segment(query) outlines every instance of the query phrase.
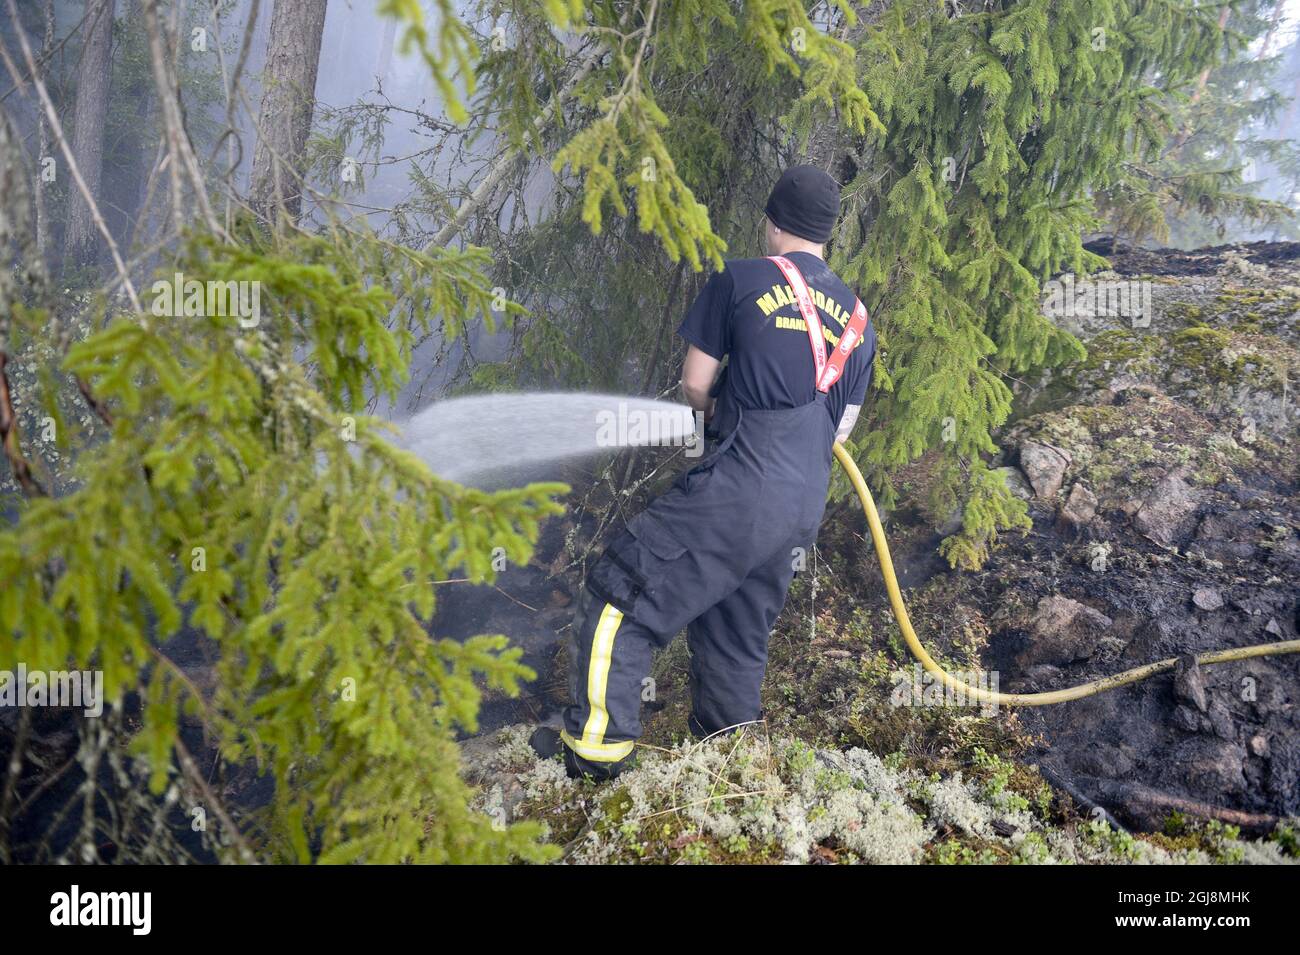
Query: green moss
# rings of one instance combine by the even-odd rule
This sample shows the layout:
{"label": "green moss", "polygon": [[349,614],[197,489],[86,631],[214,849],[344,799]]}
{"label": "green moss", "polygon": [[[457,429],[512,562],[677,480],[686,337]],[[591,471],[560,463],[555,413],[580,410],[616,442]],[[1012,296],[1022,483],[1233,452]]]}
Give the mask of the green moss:
{"label": "green moss", "polygon": [[1137,839],[1133,835],[1115,829],[1102,820],[1090,820],[1080,825],[1079,830],[1084,842],[1109,855],[1124,861],[1134,861],[1141,855]]}
{"label": "green moss", "polygon": [[608,796],[601,800],[600,805],[605,817],[609,820],[612,825],[619,825],[632,807],[632,802],[626,789],[620,787]]}
{"label": "green moss", "polygon": [[1297,830],[1297,825],[1292,822],[1283,822],[1278,825],[1271,839],[1280,846],[1284,854],[1293,858],[1300,858],[1300,834]]}
{"label": "green moss", "polygon": [[1166,818],[1161,833],[1140,834],[1139,838],[1148,843],[1171,853],[1204,853],[1209,859],[1225,864],[1236,864],[1243,861],[1243,847],[1239,842],[1241,835],[1239,827],[1222,823],[1216,820],[1200,820],[1188,817],[1178,812],[1173,812]]}
{"label": "green moss", "polygon": [[1184,373],[1197,375],[1216,383],[1240,381],[1245,362],[1244,356],[1233,359],[1225,359],[1225,355],[1234,341],[1234,336],[1229,332],[1207,327],[1193,327],[1182,330],[1173,336],[1168,355],[1171,364],[1170,371],[1180,370]]}
{"label": "green moss", "polygon": [[1079,425],[1084,430],[1093,436],[1110,432],[1126,423],[1131,416],[1125,409],[1111,405],[1076,405],[1069,409],[1069,414]]}
{"label": "green moss", "polygon": [[1049,818],[1054,793],[1035,768],[1012,760],[1006,759],[977,746],[972,755],[972,763],[983,783],[985,795],[995,804],[1014,811],[1032,811],[1045,820]]}
{"label": "green moss", "polygon": [[1185,302],[1176,302],[1165,305],[1164,314],[1166,318],[1182,321],[1189,324],[1202,321],[1204,316],[1204,310],[1200,307]]}
{"label": "green moss", "polygon": [[1016,855],[1011,859],[1012,864],[1046,864],[1054,861],[1050,849],[1043,835],[1037,832],[1030,832],[1025,834],[1017,848]]}
{"label": "green moss", "polygon": [[1234,312],[1239,309],[1260,303],[1269,300],[1266,292],[1261,290],[1235,287],[1227,287],[1220,291],[1214,300],[1219,312]]}
{"label": "green moss", "polygon": [[1136,330],[1120,328],[1103,332],[1089,341],[1088,356],[1081,366],[1086,370],[1113,370],[1115,366],[1148,363],[1159,350],[1159,341],[1155,336],[1145,335]]}
{"label": "green moss", "polygon": [[[1072,814],[1048,815],[1053,796],[1034,770],[973,743],[962,748],[970,775],[917,771],[903,752],[880,760],[864,748],[845,751],[813,748],[804,741],[754,732],[671,750],[647,750],[638,765],[607,788],[567,780],[553,761],[540,761],[516,774],[529,796],[519,815],[543,822],[568,861],[586,863],[728,864],[902,862],[942,864],[1145,863],[1207,863],[1277,862],[1296,850],[1294,828],[1280,826],[1272,841],[1243,843],[1236,827],[1171,817],[1164,833],[1149,835],[1122,833],[1099,821],[1085,821]],[[501,763],[513,764],[526,751],[527,727],[502,730]]]}
{"label": "green moss", "polygon": [[1009,854],[1004,850],[998,852],[991,848],[968,844],[956,839],[948,839],[933,847],[928,853],[927,862],[940,865],[977,865],[994,864],[1009,858]]}

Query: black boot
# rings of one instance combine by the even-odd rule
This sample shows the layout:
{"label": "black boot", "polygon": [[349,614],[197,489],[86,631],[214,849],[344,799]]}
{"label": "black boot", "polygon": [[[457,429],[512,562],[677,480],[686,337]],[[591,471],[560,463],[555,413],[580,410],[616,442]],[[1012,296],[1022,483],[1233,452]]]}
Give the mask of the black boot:
{"label": "black boot", "polygon": [[545,726],[541,726],[536,729],[531,736],[529,742],[531,747],[536,754],[543,759],[552,759],[562,751],[568,749],[564,745],[558,730]]}
{"label": "black boot", "polygon": [[568,747],[564,745],[566,770],[568,777],[576,780],[586,778],[596,782],[603,782],[614,779],[623,771],[633,766],[635,757],[631,756],[617,762],[608,763],[596,762],[584,759]]}
{"label": "black boot", "polygon": [[632,761],[630,757],[617,763],[602,763],[592,762],[580,757],[564,743],[558,730],[541,725],[531,734],[529,741],[530,746],[537,755],[543,759],[551,759],[563,752],[567,776],[574,779],[588,778],[600,782],[614,778],[622,771],[630,766]]}

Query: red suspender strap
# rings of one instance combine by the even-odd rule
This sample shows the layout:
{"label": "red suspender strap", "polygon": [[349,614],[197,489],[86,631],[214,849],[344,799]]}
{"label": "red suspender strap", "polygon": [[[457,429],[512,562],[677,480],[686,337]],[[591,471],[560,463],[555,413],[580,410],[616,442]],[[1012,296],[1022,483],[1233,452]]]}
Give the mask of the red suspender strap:
{"label": "red suspender strap", "polygon": [[853,313],[842,333],[837,346],[830,357],[821,381],[817,384],[820,390],[827,391],[839,378],[852,351],[861,340],[869,323],[869,316],[866,308],[860,300],[855,297],[855,305]]}
{"label": "red suspender strap", "polygon": [[826,393],[842,374],[844,366],[854,347],[861,339],[869,322],[868,312],[859,299],[855,299],[854,311],[840,338],[837,347],[827,360],[823,327],[810,291],[802,275],[794,263],[784,256],[769,256],[771,260],[778,266],[792,289],[807,328],[815,366],[816,386],[819,391]]}
{"label": "red suspender strap", "polygon": [[771,256],[770,259],[778,266],[794,293],[796,302],[805,321],[814,360],[816,381],[820,383],[827,361],[823,330],[818,313],[807,285],[797,267],[785,256]]}

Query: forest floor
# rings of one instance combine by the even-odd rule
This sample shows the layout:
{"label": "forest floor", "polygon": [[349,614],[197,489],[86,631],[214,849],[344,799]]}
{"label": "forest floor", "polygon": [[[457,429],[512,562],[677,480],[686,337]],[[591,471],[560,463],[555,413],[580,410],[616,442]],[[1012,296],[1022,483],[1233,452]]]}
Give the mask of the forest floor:
{"label": "forest floor", "polygon": [[[1300,656],[1268,657],[1213,667],[1181,664],[1177,672],[1074,703],[1012,710],[947,705],[920,681],[888,606],[862,516],[852,500],[829,507],[812,570],[797,579],[771,642],[763,721],[734,736],[696,744],[685,731],[689,696],[684,640],[659,655],[639,767],[607,785],[568,781],[559,762],[538,760],[527,747],[530,719],[554,713],[566,685],[562,640],[530,640],[530,658],[543,673],[524,711],[493,702],[491,731],[465,743],[465,763],[483,807],[503,819],[539,819],[572,862],[1297,862],[1300,848]],[[909,609],[923,643],[950,670],[995,675],[1003,692],[1054,690],[1166,657],[1297,637],[1300,566],[1300,492],[1291,391],[1300,371],[1300,244],[1259,243],[1191,252],[1132,250],[1111,253],[1113,271],[1090,280],[1148,282],[1153,315],[1067,318],[1090,349],[1085,361],[1017,386],[1017,412],[999,436],[1007,483],[1028,502],[1034,529],[1005,537],[980,572],[950,571],[934,551],[951,518],[914,503],[887,515],[887,529]],[[562,522],[544,537],[531,586],[544,601],[529,618],[562,632],[579,578],[558,550],[585,532]],[[922,458],[903,476],[903,500],[923,503],[932,461]]]}

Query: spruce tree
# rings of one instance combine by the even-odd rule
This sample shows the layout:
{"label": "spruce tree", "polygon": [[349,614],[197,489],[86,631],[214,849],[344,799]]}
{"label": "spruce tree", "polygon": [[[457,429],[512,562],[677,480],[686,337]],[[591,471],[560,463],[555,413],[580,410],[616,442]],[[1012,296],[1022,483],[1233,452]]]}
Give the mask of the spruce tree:
{"label": "spruce tree", "polygon": [[[1001,530],[1026,526],[1025,509],[988,469],[998,427],[1009,415],[1015,378],[1083,356],[1079,342],[1040,313],[1040,284],[1061,271],[1087,272],[1103,262],[1083,249],[1080,236],[1099,223],[1093,196],[1120,182],[1124,167],[1164,133],[1155,118],[1160,103],[1216,62],[1224,43],[1216,6],[1137,0],[1009,0],[978,5],[905,2],[863,10],[848,4],[817,10],[815,23],[802,4],[711,1],[697,4],[593,6],[572,47],[539,29],[540,21],[492,7],[507,42],[479,71],[481,102],[505,106],[500,128],[541,152],[554,170],[580,176],[580,202],[568,177],[555,190],[555,215],[499,238],[512,252],[504,284],[538,306],[518,334],[514,369],[479,369],[478,382],[495,387],[578,374],[580,381],[653,393],[668,391],[677,362],[664,355],[669,331],[701,282],[677,263],[683,257],[692,270],[722,255],[757,255],[762,198],[784,165],[813,158],[845,181],[845,214],[830,247],[832,265],[861,295],[881,336],[874,388],[851,450],[888,507],[897,501],[894,478],[901,468],[928,454],[939,508],[961,507],[963,528],[942,545],[955,566],[977,566]],[[509,120],[513,90],[541,88],[560,106],[545,123]],[[562,266],[574,253],[602,269],[600,283],[585,283]],[[626,214],[627,226],[606,242],[600,233]],[[656,239],[669,261],[658,260],[645,238]],[[586,239],[575,226],[579,220],[597,234]],[[577,82],[566,98],[565,76]]]}
{"label": "spruce tree", "polygon": [[1251,0],[1220,9],[1222,41],[1218,63],[1202,71],[1186,88],[1166,88],[1164,96],[1149,105],[1147,115],[1164,133],[1148,140],[1138,154],[1120,165],[1115,181],[1098,191],[1098,204],[1109,231],[1131,242],[1151,240],[1189,249],[1221,241],[1227,230],[1246,231],[1282,225],[1294,216],[1288,204],[1262,194],[1265,178],[1280,179],[1273,191],[1287,197],[1300,185],[1300,154],[1293,141],[1269,133],[1269,128],[1281,116],[1286,99],[1276,87],[1281,59],[1271,41],[1278,30],[1285,5],[1271,0]]}
{"label": "spruce tree", "polygon": [[[78,334],[34,252],[26,163],[8,118],[0,114],[0,177],[5,183],[0,242],[27,267],[0,280],[0,434],[13,483],[4,490],[16,516],[0,529],[0,657],[35,671],[102,670],[108,705],[140,709],[128,747],[156,794],[208,813],[210,848],[231,861],[485,862],[552,857],[535,823],[506,827],[469,808],[470,790],[458,775],[457,733],[474,731],[484,690],[513,694],[533,674],[502,635],[483,635],[460,643],[430,634],[437,582],[457,574],[479,581],[493,578],[495,555],[524,563],[561,486],[544,484],[490,493],[446,482],[394,443],[389,427],[364,412],[370,398],[393,394],[406,377],[412,341],[438,322],[454,336],[465,321],[490,314],[494,298],[483,248],[411,250],[356,227],[268,235],[245,214],[223,235],[199,227],[160,264],[156,281],[124,296],[88,295],[89,332]],[[272,773],[276,792],[264,812],[240,817],[214,794],[179,734],[182,715],[198,720],[225,759]],[[167,641],[180,633],[216,650],[213,685],[200,688],[168,654]],[[68,853],[79,861],[95,861],[102,841],[91,818]],[[259,289],[255,312],[235,314],[224,283]],[[13,859],[6,818],[0,852]],[[392,310],[398,296],[409,304],[398,321]],[[198,287],[175,289],[175,274]]]}
{"label": "spruce tree", "polygon": [[992,434],[1012,409],[1009,382],[1031,369],[1049,367],[1082,356],[1080,344],[1041,313],[1040,283],[1062,271],[1088,272],[1100,262],[1082,249],[1080,236],[1094,221],[1088,192],[1106,184],[1134,147],[1134,128],[1143,129],[1154,76],[1174,85],[1193,75],[1214,56],[1219,35],[1212,12],[1189,3],[1031,1],[989,4],[969,13],[920,4],[892,6],[862,38],[863,86],[876,105],[887,132],[863,145],[853,181],[847,226],[833,258],[847,280],[863,287],[881,338],[877,389],[855,453],[881,486],[887,506],[896,497],[889,474],[929,450],[937,451],[940,483],[963,507],[963,529],[943,542],[942,551],[955,566],[977,567],[1001,529],[1027,524],[1023,509],[986,465],[996,447]]}

